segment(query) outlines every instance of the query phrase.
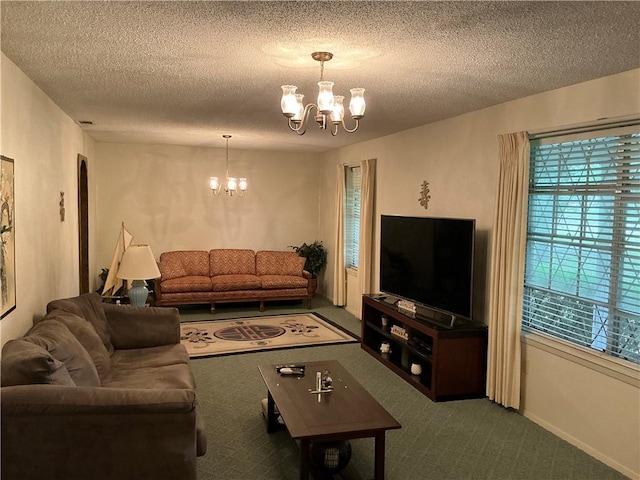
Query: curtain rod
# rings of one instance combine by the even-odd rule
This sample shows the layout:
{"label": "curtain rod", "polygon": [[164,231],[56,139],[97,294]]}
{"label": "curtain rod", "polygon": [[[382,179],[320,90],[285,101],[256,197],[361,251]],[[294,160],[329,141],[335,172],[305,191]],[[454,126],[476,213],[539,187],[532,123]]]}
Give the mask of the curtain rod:
{"label": "curtain rod", "polygon": [[599,130],[615,128],[620,128],[629,126],[640,125],[640,116],[631,116],[627,117],[622,117],[613,119],[609,118],[602,118],[590,123],[585,123],[553,129],[541,130],[530,132],[527,133],[530,140],[540,139],[563,135],[582,133]]}

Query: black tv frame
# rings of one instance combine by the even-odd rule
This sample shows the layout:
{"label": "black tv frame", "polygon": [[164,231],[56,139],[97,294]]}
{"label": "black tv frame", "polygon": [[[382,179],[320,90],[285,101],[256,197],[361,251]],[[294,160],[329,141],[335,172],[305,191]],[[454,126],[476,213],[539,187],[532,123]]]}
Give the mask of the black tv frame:
{"label": "black tv frame", "polygon": [[[379,267],[381,295],[378,299],[394,305],[417,318],[429,321],[447,327],[452,327],[473,321],[473,289],[476,219],[460,218],[403,216],[399,215],[381,215],[380,252],[380,260]],[[409,243],[413,251],[408,255],[419,255],[417,244],[420,240],[415,236],[428,233],[427,226],[431,227],[434,236],[440,234],[439,245],[435,245],[433,238],[431,247],[443,249],[453,247],[460,249],[464,244],[464,260],[462,268],[468,272],[463,282],[468,286],[468,310],[458,308],[450,303],[434,301],[432,296],[438,292],[433,292],[425,297],[424,291],[417,295],[407,289],[398,288],[398,284],[391,286],[384,275],[389,275],[389,270],[385,270],[383,249],[388,246],[389,241],[384,238],[389,233],[387,229],[392,228],[391,224],[397,229],[404,229],[404,231],[394,231],[396,236],[412,236]],[[435,264],[444,251],[425,252],[425,258],[413,258],[408,260],[417,260],[423,265],[429,261]],[[443,240],[455,233],[456,227],[465,230],[467,237],[458,242],[453,237],[443,244]],[[407,301],[416,305],[414,310],[405,310],[404,305]],[[436,232],[436,226],[449,228],[444,232]],[[443,278],[431,278],[432,283],[437,282]],[[446,254],[451,255],[451,251]]]}

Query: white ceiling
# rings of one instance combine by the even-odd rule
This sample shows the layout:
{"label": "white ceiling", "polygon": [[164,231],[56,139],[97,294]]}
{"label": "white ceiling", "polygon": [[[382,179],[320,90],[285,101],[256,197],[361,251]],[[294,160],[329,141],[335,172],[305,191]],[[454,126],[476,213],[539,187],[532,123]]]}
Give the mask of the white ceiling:
{"label": "white ceiling", "polygon": [[[640,2],[537,2],[313,2],[228,2],[224,1],[150,2],[33,2],[1,1],[1,48],[4,53],[75,121],[91,120],[94,125],[81,127],[98,141],[157,143],[224,147],[223,134],[231,134],[230,147],[305,151],[322,151],[367,140],[537,93],[640,67]],[[367,112],[355,134],[339,133],[336,138],[312,125],[303,137],[290,132],[280,110],[281,84],[295,84],[308,102],[316,98],[320,67],[309,54],[320,50],[333,52],[335,59],[325,64],[325,79],[335,81],[334,94],[343,94],[347,105],[350,87],[366,88]]]}

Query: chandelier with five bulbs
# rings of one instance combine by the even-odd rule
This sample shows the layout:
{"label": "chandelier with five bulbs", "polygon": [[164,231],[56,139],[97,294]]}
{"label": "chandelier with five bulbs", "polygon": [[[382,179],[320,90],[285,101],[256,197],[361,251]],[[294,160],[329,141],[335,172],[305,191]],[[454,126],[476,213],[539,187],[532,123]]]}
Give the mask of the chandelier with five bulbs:
{"label": "chandelier with five bulbs", "polygon": [[327,52],[315,52],[311,54],[313,59],[320,62],[320,79],[318,83],[319,91],[316,104],[310,103],[304,106],[303,101],[304,95],[296,93],[297,87],[292,85],[285,85],[281,86],[283,92],[281,102],[282,113],[288,120],[289,128],[299,135],[304,135],[311,110],[316,110],[315,120],[323,130],[329,129],[333,136],[337,135],[340,124],[347,133],[354,133],[359,128],[359,120],[364,117],[365,109],[364,88],[352,88],[349,107],[351,118],[355,120],[355,126],[349,130],[344,122],[344,108],[343,104],[344,96],[334,95],[332,90],[334,83],[323,79],[324,63],[332,59],[334,54]]}
{"label": "chandelier with five bulbs", "polygon": [[223,189],[227,195],[231,196],[236,195],[242,197],[247,188],[247,182],[246,178],[229,177],[229,140],[232,135],[222,135],[222,137],[226,139],[226,181],[223,183],[219,182],[218,177],[210,177],[210,187],[214,196],[219,196]]}

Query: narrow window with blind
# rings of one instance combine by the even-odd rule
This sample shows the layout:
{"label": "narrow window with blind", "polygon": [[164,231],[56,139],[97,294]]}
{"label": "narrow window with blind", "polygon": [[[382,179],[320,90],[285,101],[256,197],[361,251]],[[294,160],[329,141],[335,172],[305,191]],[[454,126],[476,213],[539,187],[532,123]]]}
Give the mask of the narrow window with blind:
{"label": "narrow window with blind", "polygon": [[592,132],[576,138],[558,137],[531,141],[529,195],[523,313],[523,329],[545,333],[559,339],[640,365],[640,134],[636,127],[626,132],[613,134],[606,131]]}
{"label": "narrow window with blind", "polygon": [[346,177],[345,212],[345,224],[344,255],[346,268],[352,268],[357,269],[358,265],[360,225],[361,187],[361,167],[345,167]]}

